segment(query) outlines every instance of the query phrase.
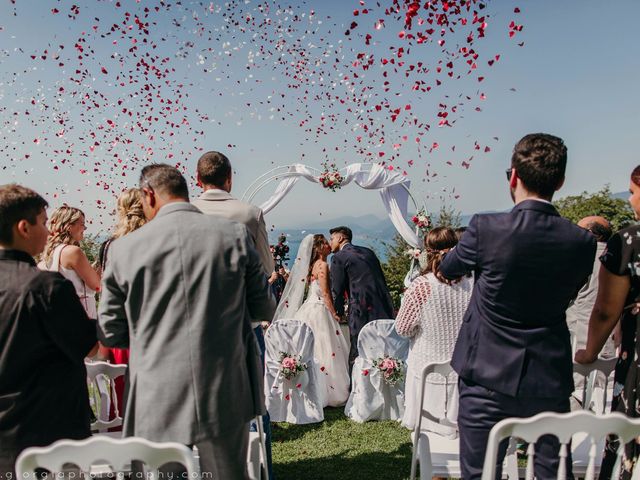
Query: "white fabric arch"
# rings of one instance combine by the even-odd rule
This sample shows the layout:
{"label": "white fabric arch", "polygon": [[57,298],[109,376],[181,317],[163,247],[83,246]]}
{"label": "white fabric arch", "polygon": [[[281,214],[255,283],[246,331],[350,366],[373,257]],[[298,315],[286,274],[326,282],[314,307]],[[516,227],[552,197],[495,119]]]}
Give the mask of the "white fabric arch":
{"label": "white fabric arch", "polygon": [[[404,240],[414,248],[420,248],[420,242],[418,236],[412,227],[406,222],[410,182],[407,177],[397,172],[386,169],[378,164],[367,164],[359,163],[350,165],[340,170],[343,179],[341,186],[354,182],[364,189],[379,191],[389,217],[393,225]],[[302,164],[295,164],[289,166],[285,173],[274,178],[282,178],[273,195],[259,206],[265,214],[272,210],[291,190],[300,178],[304,178],[314,183],[320,183],[317,170]],[[266,179],[261,183],[249,198],[245,198],[250,189],[243,195],[243,199],[251,201],[251,197],[272,179]]]}

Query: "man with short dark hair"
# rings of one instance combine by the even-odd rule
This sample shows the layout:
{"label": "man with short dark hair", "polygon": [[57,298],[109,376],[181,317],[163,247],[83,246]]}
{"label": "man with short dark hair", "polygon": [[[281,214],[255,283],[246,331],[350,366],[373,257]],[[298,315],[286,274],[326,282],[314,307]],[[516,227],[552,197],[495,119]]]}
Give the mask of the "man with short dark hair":
{"label": "man with short dark hair", "polygon": [[[532,134],[524,137],[515,147],[507,177],[515,207],[508,213],[474,215],[457,246],[444,256],[438,275],[451,281],[473,271],[475,281],[473,294],[459,333],[451,364],[459,376],[459,410],[458,419],[462,476],[466,480],[481,478],[489,432],[496,423],[507,417],[528,417],[544,411],[569,412],[569,396],[573,393],[572,354],[565,313],[570,302],[591,273],[595,251],[595,240],[591,234],[561,217],[551,203],[552,195],[563,185],[567,156],[566,147],[560,138],[544,134]],[[539,480],[557,478],[558,444],[556,437],[544,436],[536,442],[535,475]],[[506,446],[503,442],[497,464],[499,479]]]}
{"label": "man with short dark hair", "polygon": [[367,247],[356,246],[351,243],[353,236],[351,229],[345,226],[341,226],[330,229],[330,244],[333,254],[330,273],[333,300],[335,309],[338,315],[344,315],[346,298],[348,306],[347,313],[350,335],[350,346],[349,361],[351,370],[357,354],[357,338],[362,328],[371,321],[379,319],[394,319],[394,314],[392,301],[379,260],[373,251]]}
{"label": "man with short dark hair", "polygon": [[[230,162],[226,156],[220,152],[210,151],[201,156],[197,164],[197,182],[204,190],[201,196],[192,203],[204,213],[210,215],[216,215],[245,225],[254,242],[259,255],[265,275],[272,286],[278,279],[278,275],[274,270],[274,260],[270,248],[262,210],[254,205],[235,199],[230,193],[232,186],[232,170]],[[266,437],[267,460],[269,479],[273,478],[271,447],[271,423],[268,413],[263,417],[264,430]],[[253,318],[255,327],[254,331],[264,357],[265,348],[263,326],[266,328],[271,320],[270,318]]]}
{"label": "man with short dark hair", "polygon": [[202,471],[216,479],[247,479],[246,465],[248,441],[248,421],[265,410],[260,355],[250,318],[271,318],[275,309],[259,259],[245,226],[218,217],[206,215],[189,203],[187,182],[173,166],[156,164],[143,168],[140,181],[145,215],[150,221],[139,229],[114,241],[110,247],[110,257],[103,279],[103,291],[99,311],[102,341],[106,346],[130,348],[130,386],[124,420],[124,435],[142,437],[155,441],[174,441],[198,446]]}
{"label": "man with short dark hair", "polygon": [[72,284],[57,272],[47,272],[37,269],[33,257],[40,254],[44,248],[48,237],[46,208],[48,203],[33,190],[14,184],[0,186],[0,478],[10,478],[17,455],[25,448],[32,446],[44,446],[63,438],[81,439],[90,436],[90,410],[84,359],[96,345],[95,321],[88,319]]}
{"label": "man with short dark hair", "polygon": [[219,152],[211,151],[202,155],[198,161],[197,168],[197,181],[204,191],[198,199],[191,203],[197,207],[205,214],[218,215],[243,224],[246,226],[254,242],[262,263],[265,275],[270,276],[274,273],[274,261],[270,250],[266,227],[262,210],[255,206],[237,199],[230,194],[232,187],[232,170],[230,162],[226,156]]}

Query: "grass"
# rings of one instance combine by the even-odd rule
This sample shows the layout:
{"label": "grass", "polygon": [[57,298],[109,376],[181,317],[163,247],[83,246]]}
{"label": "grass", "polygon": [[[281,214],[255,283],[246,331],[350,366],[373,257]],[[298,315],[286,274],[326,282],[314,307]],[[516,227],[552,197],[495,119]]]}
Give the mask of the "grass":
{"label": "grass", "polygon": [[374,479],[403,480],[408,478],[410,471],[411,449],[410,431],[393,421],[369,422],[362,424],[354,422],[345,417],[342,408],[325,408],[325,422],[309,425],[273,424],[273,451],[274,473],[277,480],[295,480],[303,478],[307,480],[331,480]]}

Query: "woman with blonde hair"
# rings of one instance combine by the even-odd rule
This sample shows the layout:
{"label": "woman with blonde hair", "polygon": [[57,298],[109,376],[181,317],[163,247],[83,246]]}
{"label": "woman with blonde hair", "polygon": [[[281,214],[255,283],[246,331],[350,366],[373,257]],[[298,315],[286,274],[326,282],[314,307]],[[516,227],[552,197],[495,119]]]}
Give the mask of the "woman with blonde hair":
{"label": "woman with blonde hair", "polygon": [[53,211],[49,219],[49,227],[50,235],[42,255],[42,259],[38,266],[43,270],[56,271],[60,273],[74,284],[75,289],[89,317],[93,319],[97,319],[95,293],[100,290],[100,275],[91,265],[86,255],[80,247],[80,242],[84,239],[85,223],[85,215],[80,209],[65,205]]}
{"label": "woman with blonde hair", "polygon": [[102,272],[106,266],[109,247],[112,241],[136,230],[146,223],[146,219],[142,207],[142,198],[139,188],[129,188],[120,195],[117,200],[117,223],[115,227],[113,236],[108,240],[102,244],[99,254],[99,261]]}
{"label": "woman with blonde hair", "polygon": [[[395,328],[398,334],[410,338],[410,348],[407,365],[405,396],[406,402],[402,424],[408,428],[414,429],[420,409],[420,394],[422,369],[429,363],[450,361],[461,324],[472,293],[473,281],[471,277],[463,277],[459,282],[447,283],[440,281],[436,275],[444,254],[456,245],[458,241],[455,231],[447,227],[436,227],[428,232],[424,240],[426,260],[422,275],[413,281],[406,292],[395,322]],[[450,398],[446,415],[448,420],[453,423],[457,416],[457,394],[455,390],[457,381],[452,375],[446,389],[445,378],[433,373],[426,380],[427,390],[424,397],[424,408],[437,418],[445,417],[446,398]],[[424,418],[422,424],[424,429],[452,438],[457,436],[456,428],[440,424]]]}
{"label": "woman with blonde hair", "polygon": [[[102,244],[99,253],[99,263],[102,273],[106,267],[108,259],[108,253],[111,242],[136,230],[146,223],[146,219],[142,207],[142,199],[140,190],[137,188],[129,188],[119,195],[117,202],[117,222],[115,227],[113,236]],[[101,347],[100,355],[112,364],[123,364],[128,365],[129,361],[129,349],[105,347]],[[122,376],[115,380],[115,388],[117,399],[117,403],[120,409],[120,413],[122,416],[126,405],[124,401],[125,380]],[[109,418],[113,418],[115,414],[114,406],[112,403]],[[109,431],[119,431],[122,427],[117,427]]]}

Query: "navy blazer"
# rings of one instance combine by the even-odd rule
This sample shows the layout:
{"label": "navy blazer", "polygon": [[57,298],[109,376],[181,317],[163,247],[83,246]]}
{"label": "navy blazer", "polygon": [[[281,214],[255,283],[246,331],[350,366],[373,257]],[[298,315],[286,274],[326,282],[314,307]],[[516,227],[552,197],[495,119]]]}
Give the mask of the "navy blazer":
{"label": "navy blazer", "polygon": [[497,392],[512,396],[553,397],[570,395],[573,390],[572,355],[565,311],[592,272],[596,241],[592,234],[561,217],[551,204],[535,200],[526,200],[515,206],[511,212],[505,213],[475,215],[457,246],[445,256],[440,266],[441,273],[448,279],[454,279],[472,271],[475,277],[474,291],[463,321],[452,359],[452,366],[459,376]]}
{"label": "navy blazer", "polygon": [[371,249],[349,243],[344,245],[342,249],[334,254],[331,261],[331,273],[332,293],[336,312],[341,316],[344,311],[344,294],[347,293],[349,298],[349,316],[350,320],[366,322],[378,319],[392,319],[394,311],[392,301],[379,260]]}

